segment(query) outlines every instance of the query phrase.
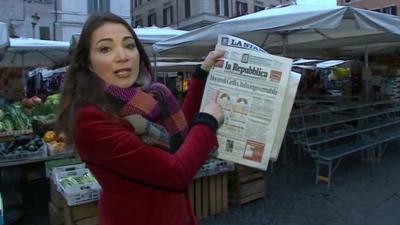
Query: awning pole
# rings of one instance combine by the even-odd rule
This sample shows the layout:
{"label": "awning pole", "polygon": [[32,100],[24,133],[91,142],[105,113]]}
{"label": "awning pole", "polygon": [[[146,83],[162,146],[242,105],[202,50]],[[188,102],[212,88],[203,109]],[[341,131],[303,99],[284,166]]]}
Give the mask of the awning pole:
{"label": "awning pole", "polygon": [[371,74],[369,66],[369,56],[368,45],[365,46],[364,59],[364,70],[363,75],[364,79],[365,97],[366,101],[369,102],[370,100],[370,86]]}

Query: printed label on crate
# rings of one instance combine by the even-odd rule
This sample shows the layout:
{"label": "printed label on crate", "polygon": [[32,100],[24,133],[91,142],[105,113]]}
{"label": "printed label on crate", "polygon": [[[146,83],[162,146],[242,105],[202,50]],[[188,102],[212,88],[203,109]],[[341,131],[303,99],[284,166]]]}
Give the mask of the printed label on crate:
{"label": "printed label on crate", "polygon": [[32,129],[25,129],[27,130],[22,130],[8,131],[4,131],[0,132],[0,137],[13,136],[18,135],[31,134],[33,133]]}
{"label": "printed label on crate", "polygon": [[97,181],[87,168],[80,167],[85,164],[76,164],[78,165],[69,166],[58,168],[57,167],[53,168],[53,180],[57,186],[57,189],[62,195],[65,199],[67,203],[67,205],[72,206],[90,202],[97,201],[99,197],[99,195],[101,188]]}

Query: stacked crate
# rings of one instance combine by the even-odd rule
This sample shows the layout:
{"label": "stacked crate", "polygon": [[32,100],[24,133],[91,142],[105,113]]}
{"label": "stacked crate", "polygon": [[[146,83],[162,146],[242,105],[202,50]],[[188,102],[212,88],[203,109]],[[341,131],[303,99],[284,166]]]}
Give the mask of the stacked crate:
{"label": "stacked crate", "polygon": [[[69,176],[81,176],[89,172],[84,164],[73,164],[73,165],[54,167],[48,175],[51,179],[50,186],[50,202],[48,203],[49,217],[49,221],[51,225],[98,225],[97,210],[97,201],[100,188],[97,182],[91,182],[83,184],[77,184],[69,186],[63,186],[61,182]],[[85,191],[79,191],[84,187]]]}
{"label": "stacked crate", "polygon": [[262,198],[266,195],[266,180],[265,171],[263,171],[244,166],[236,165],[234,170],[236,171],[230,172],[229,179],[229,202],[230,202],[240,207],[243,204],[257,199]]}
{"label": "stacked crate", "polygon": [[64,223],[64,200],[62,196],[57,190],[57,188],[55,184],[51,181],[50,182],[50,201],[48,202],[49,218],[50,225],[63,225]]}
{"label": "stacked crate", "polygon": [[48,204],[49,215],[49,219],[50,225],[98,225],[97,210],[97,202],[92,202],[74,206],[68,206],[65,200],[61,194],[57,191],[57,187],[51,182],[50,184],[51,198]]}
{"label": "stacked crate", "polygon": [[227,172],[209,176],[202,177],[194,180],[189,189],[189,197],[191,201],[193,210],[196,215],[199,219],[203,218],[223,212],[228,211],[228,173]]}
{"label": "stacked crate", "polygon": [[92,202],[84,204],[80,205],[74,206],[69,206],[66,204],[64,204],[64,225],[97,225],[99,224],[98,220],[97,211],[97,202]]}

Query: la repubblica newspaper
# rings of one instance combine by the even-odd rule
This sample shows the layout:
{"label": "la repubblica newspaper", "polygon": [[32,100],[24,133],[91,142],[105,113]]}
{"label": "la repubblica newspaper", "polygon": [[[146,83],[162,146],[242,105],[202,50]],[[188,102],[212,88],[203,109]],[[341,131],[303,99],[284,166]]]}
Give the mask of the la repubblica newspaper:
{"label": "la repubblica newspaper", "polygon": [[217,101],[222,105],[225,115],[225,121],[218,131],[219,150],[216,157],[225,160],[267,171],[269,159],[276,160],[281,147],[290,113],[300,79],[300,74],[291,72],[292,60],[288,58],[272,55],[252,43],[239,38],[227,35],[219,35],[215,49],[225,52],[223,58],[219,59],[210,71],[205,89],[201,109],[218,91]]}

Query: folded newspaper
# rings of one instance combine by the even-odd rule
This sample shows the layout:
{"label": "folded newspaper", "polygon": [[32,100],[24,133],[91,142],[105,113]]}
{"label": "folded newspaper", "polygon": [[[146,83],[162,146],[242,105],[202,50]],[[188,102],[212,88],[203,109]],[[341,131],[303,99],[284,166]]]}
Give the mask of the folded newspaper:
{"label": "folded newspaper", "polygon": [[292,60],[288,58],[272,55],[254,44],[239,38],[227,35],[219,35],[215,49],[225,52],[223,58],[219,59],[210,71],[205,89],[201,108],[218,92],[217,101],[222,105],[225,115],[225,121],[218,131],[219,150],[216,157],[222,159],[258,169],[267,170],[269,160],[276,160],[280,151],[290,113],[300,79],[300,74],[291,72]]}

